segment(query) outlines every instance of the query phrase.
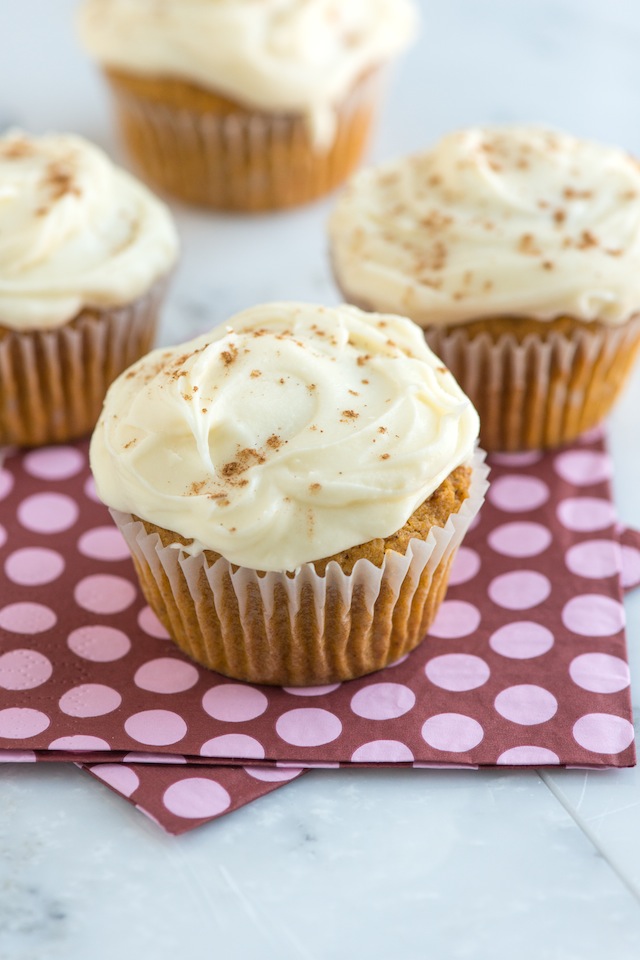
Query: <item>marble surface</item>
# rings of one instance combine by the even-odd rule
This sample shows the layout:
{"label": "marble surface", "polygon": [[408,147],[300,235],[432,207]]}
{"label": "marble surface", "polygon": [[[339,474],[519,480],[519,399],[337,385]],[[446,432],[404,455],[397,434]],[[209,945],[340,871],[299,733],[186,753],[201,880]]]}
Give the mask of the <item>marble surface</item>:
{"label": "marble surface", "polygon": [[[4,765],[0,772],[0,960],[105,960],[109,958],[264,960],[424,960],[597,960],[635,960],[640,954],[640,772],[316,771],[232,815],[178,839],[166,836],[126,803],[70,765]],[[640,8],[634,0],[433,0],[425,4],[423,37],[393,76],[386,114],[371,154],[378,159],[418,148],[449,128],[478,121],[541,120],[640,151],[638,115]],[[161,329],[163,342],[186,339],[244,306],[270,298],[337,299],[327,268],[323,230],[331,200],[301,211],[261,219],[216,217],[175,207],[185,251]],[[54,128],[80,131],[119,156],[102,84],[76,46],[71,25],[74,0],[0,0],[0,128],[12,122],[36,131]],[[624,520],[640,525],[637,478],[640,467],[640,373],[639,369],[611,423],[617,502]],[[640,716],[640,599],[640,594],[627,600],[634,705]]]}

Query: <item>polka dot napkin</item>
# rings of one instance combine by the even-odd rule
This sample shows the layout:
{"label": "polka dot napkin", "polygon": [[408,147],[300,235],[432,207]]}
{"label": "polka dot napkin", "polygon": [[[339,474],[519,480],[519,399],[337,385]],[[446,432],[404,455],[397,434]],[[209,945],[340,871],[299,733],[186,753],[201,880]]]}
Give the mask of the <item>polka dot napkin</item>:
{"label": "polka dot napkin", "polygon": [[416,766],[453,766],[557,764],[594,767],[629,766],[635,762],[621,592],[623,566],[626,587],[640,579],[640,552],[635,534],[618,526],[609,488],[611,462],[599,433],[555,454],[492,455],[489,498],[457,557],[448,594],[427,641],[410,656],[381,672],[358,681],[309,689],[259,687],[237,683],[193,665],[173,646],[140,594],[127,549],[96,495],[88,470],[86,445],[50,448],[7,457],[0,482],[0,759],[75,760],[176,833],[238,807],[299,774],[301,767],[352,764],[412,764]]}

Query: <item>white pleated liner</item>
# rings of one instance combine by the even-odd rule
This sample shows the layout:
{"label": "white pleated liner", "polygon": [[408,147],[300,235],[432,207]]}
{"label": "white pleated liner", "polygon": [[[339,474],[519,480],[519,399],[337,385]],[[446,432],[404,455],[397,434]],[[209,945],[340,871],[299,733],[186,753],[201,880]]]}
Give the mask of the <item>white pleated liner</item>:
{"label": "white pleated liner", "polygon": [[[312,563],[303,564],[293,575],[277,572],[259,573],[249,568],[235,567],[222,557],[209,566],[204,553],[191,557],[174,544],[163,547],[158,533],[147,533],[142,523],[129,514],[111,510],[112,516],[125,538],[134,557],[142,569],[151,572],[161,597],[164,593],[162,574],[169,580],[176,608],[166,611],[165,621],[179,615],[184,605],[184,586],[186,581],[194,610],[198,611],[201,598],[201,574],[204,569],[207,588],[213,595],[217,615],[223,623],[226,615],[221,603],[224,583],[232,583],[241,621],[245,620],[251,596],[260,595],[266,630],[276,608],[276,590],[285,592],[292,635],[296,633],[295,622],[304,595],[307,600],[309,587],[312,591],[318,637],[324,635],[328,594],[338,596],[348,611],[357,592],[359,607],[364,602],[369,618],[373,618],[375,605],[384,583],[387,597],[391,589],[394,608],[402,588],[410,584],[408,598],[412,599],[426,578],[430,585],[435,573],[449,563],[481,506],[488,486],[488,471],[483,450],[477,450],[472,462],[472,476],[469,494],[458,513],[450,515],[445,527],[433,527],[426,540],[412,538],[405,554],[388,550],[380,568],[363,557],[357,561],[351,574],[345,574],[336,561],[329,562],[324,576],[317,574]],[[326,682],[327,678],[306,677],[297,681],[302,685]],[[267,679],[253,682],[275,682]]]}
{"label": "white pleated liner", "polygon": [[430,347],[451,371],[479,411],[481,422],[481,442],[487,450],[517,450],[557,446],[567,443],[598,424],[608,414],[624,384],[640,342],[640,316],[635,316],[619,327],[596,324],[577,327],[566,333],[554,329],[545,341],[532,333],[519,342],[513,334],[503,334],[496,338],[486,331],[471,339],[463,326],[446,328],[428,327],[424,334]]}
{"label": "white pleated liner", "polygon": [[66,441],[89,433],[97,420],[107,388],[116,377],[150,348],[154,338],[159,306],[164,294],[166,280],[156,282],[146,295],[123,307],[85,310],[67,325],[50,330],[21,331],[6,329],[0,339],[0,444],[32,445]]}
{"label": "white pleated liner", "polygon": [[331,190],[349,174],[360,157],[365,142],[356,149],[355,137],[363,140],[364,128],[354,120],[368,112],[367,128],[372,123],[380,100],[385,71],[380,67],[361,79],[337,109],[336,138],[325,146],[314,146],[303,116],[240,110],[226,115],[151,100],[135,93],[107,73],[125,142],[141,173],[159,188],[190,202],[224,209],[251,210],[271,209],[307,202]]}

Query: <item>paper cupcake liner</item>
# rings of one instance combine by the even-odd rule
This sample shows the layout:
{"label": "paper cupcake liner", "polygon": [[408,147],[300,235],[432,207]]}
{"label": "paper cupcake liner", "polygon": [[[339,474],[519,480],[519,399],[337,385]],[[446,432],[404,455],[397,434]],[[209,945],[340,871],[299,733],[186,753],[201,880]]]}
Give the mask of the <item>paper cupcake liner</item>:
{"label": "paper cupcake liner", "polygon": [[114,98],[117,117],[125,143],[141,174],[156,187],[186,202],[220,209],[257,212],[303,204],[327,193],[348,177],[361,158],[377,111],[381,69],[366,74],[337,109],[337,127],[335,137],[327,149],[315,145],[304,116],[251,112],[239,105],[236,112],[218,112],[181,106],[142,96],[121,74],[106,73]]}
{"label": "paper cupcake liner", "polygon": [[433,527],[425,541],[413,537],[404,555],[389,550],[380,569],[364,558],[358,560],[348,576],[335,561],[329,563],[322,577],[309,562],[293,574],[256,571],[233,565],[221,557],[209,566],[205,553],[191,557],[171,544],[163,547],[158,533],[148,533],[141,521],[128,514],[110,511],[129,545],[145,597],[180,648],[196,661],[227,676],[256,683],[298,686],[312,686],[355,678],[389,665],[414,648],[426,634],[446,590],[450,567],[456,551],[485,498],[488,470],[481,450],[473,458],[470,492],[457,514],[451,514],[444,528]]}
{"label": "paper cupcake liner", "polygon": [[495,338],[485,331],[471,339],[464,328],[427,328],[424,333],[428,344],[453,374],[478,411],[481,423],[481,444],[489,451],[513,451],[554,447],[566,444],[601,422],[611,410],[628,377],[640,346],[640,315],[617,328],[602,324],[576,325],[567,333],[554,329],[545,340],[532,334],[520,342],[510,333]]}
{"label": "paper cupcake liner", "polygon": [[71,440],[90,433],[97,421],[107,388],[120,373],[150,349],[154,338],[159,306],[165,291],[166,280],[156,282],[147,294],[130,304],[117,308],[100,310],[86,309],[64,327],[50,330],[20,331],[0,326],[0,445],[35,446]]}

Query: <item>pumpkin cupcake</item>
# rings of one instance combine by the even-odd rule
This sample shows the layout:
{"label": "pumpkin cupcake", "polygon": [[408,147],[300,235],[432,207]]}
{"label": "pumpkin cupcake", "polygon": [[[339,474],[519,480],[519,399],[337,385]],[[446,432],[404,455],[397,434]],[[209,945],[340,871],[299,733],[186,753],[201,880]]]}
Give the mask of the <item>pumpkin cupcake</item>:
{"label": "pumpkin cupcake", "polygon": [[361,157],[377,110],[382,69],[404,49],[415,31],[416,17],[412,0],[305,0],[148,0],[143,4],[125,0],[86,0],[80,11],[79,26],[82,43],[103,68],[114,98],[117,116],[127,146],[140,171],[154,185],[187,202],[228,210],[262,211],[305,203],[331,190],[351,172]]}
{"label": "pumpkin cupcake", "polygon": [[79,137],[56,134],[36,138],[14,131],[0,138],[0,445],[32,446],[69,440],[89,433],[95,425],[107,388],[121,372],[150,348],[154,336],[158,311],[169,273],[178,254],[175,230],[167,209],[141,184],[113,165],[103,152]]}
{"label": "pumpkin cupcake", "polygon": [[353,307],[325,308],[309,304],[277,303],[251,308],[209,334],[172,349],[154,351],[117,380],[109,392],[91,444],[91,461],[97,487],[129,544],[145,596],[178,645],[195,660],[230,677],[259,683],[308,686],[350,679],[386,666],[415,647],[425,634],[445,593],[452,557],[482,501],[487,472],[474,450],[478,431],[477,414],[452,377],[428,348],[418,327],[402,317],[366,314]]}
{"label": "pumpkin cupcake", "polygon": [[429,151],[363,172],[353,178],[336,207],[330,225],[332,263],[338,283],[347,300],[373,310],[396,310],[422,325],[428,343],[452,371],[481,414],[483,447],[492,450],[518,450],[566,444],[605,418],[623,387],[640,346],[640,169],[637,161],[621,150],[538,127],[518,126],[498,128],[474,128],[447,135]]}

